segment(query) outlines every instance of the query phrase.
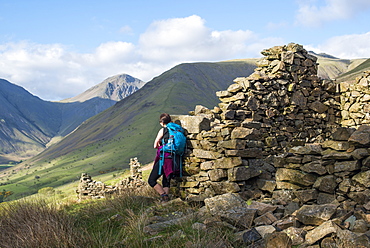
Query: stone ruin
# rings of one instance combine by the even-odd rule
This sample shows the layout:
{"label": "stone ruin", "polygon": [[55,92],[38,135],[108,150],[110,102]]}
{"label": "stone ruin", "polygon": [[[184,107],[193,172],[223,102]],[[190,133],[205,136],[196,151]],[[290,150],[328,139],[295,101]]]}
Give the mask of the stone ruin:
{"label": "stone ruin", "polygon": [[[268,234],[274,234],[272,245],[283,242],[285,247],[300,245],[304,247],[370,247],[369,231],[370,223],[370,139],[369,113],[370,101],[369,87],[370,81],[370,71],[365,72],[354,83],[344,82],[339,84],[334,81],[320,79],[317,75],[317,58],[311,55],[300,45],[292,43],[287,45],[275,47],[261,51],[265,58],[260,59],[254,73],[247,77],[236,78],[226,91],[215,92],[220,100],[219,105],[210,110],[202,106],[197,106],[191,114],[186,116],[173,116],[173,120],[182,125],[187,132],[188,147],[184,165],[184,177],[173,181],[172,193],[190,202],[202,202],[213,217],[218,217],[242,232],[238,232],[239,238],[252,247],[264,247]],[[149,234],[160,230],[160,224],[155,224],[145,227]]]}
{"label": "stone ruin", "polygon": [[[337,83],[327,80],[322,80],[317,77],[317,68],[316,57],[309,54],[300,45],[291,43],[286,46],[279,46],[261,51],[264,56],[258,63],[258,68],[249,77],[241,78],[236,78],[226,91],[220,91],[216,93],[221,102],[218,107],[211,110],[197,106],[192,117],[178,117],[179,121],[189,133],[189,153],[185,160],[187,175],[181,184],[183,196],[190,200],[201,201],[209,197],[230,192],[239,192],[250,198],[257,190],[274,189],[276,184],[274,176],[276,169],[273,163],[274,156],[281,155],[292,147],[309,143],[320,143],[330,138],[332,133],[340,126],[340,97]],[[188,128],[192,126],[198,126],[196,122],[201,122],[200,128]]]}
{"label": "stone ruin", "polygon": [[109,195],[116,194],[122,194],[125,190],[132,189],[136,189],[146,185],[146,182],[142,180],[141,164],[136,157],[130,159],[130,176],[120,181],[114,186],[105,184],[99,181],[92,180],[91,176],[85,173],[82,173],[78,187],[76,191],[78,195],[78,200],[93,199],[105,198]]}

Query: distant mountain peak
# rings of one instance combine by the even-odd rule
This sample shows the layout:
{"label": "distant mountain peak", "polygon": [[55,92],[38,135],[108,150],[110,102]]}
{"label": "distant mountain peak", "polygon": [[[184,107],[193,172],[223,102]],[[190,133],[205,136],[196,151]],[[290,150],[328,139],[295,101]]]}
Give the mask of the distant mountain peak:
{"label": "distant mountain peak", "polygon": [[94,86],[82,93],[77,96],[63,100],[61,102],[77,102],[75,101],[83,102],[90,99],[97,97],[111,100],[115,101],[119,101],[130,95],[139,89],[144,86],[145,82],[139,79],[133,77],[127,74],[121,74],[115,76],[109,77],[99,84]]}
{"label": "distant mountain peak", "polygon": [[312,51],[309,51],[309,53],[315,55],[315,56],[319,56],[324,58],[335,59],[340,59],[336,57],[329,54],[323,53],[316,53]]}

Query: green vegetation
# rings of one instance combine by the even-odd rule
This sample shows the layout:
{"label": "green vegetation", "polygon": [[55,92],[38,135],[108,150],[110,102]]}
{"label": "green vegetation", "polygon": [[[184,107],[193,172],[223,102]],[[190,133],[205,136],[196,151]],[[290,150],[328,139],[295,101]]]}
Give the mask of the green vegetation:
{"label": "green vegetation", "polygon": [[348,71],[340,75],[337,79],[338,82],[351,81],[362,74],[362,72],[370,69],[370,59],[368,59],[366,60],[351,70]]}
{"label": "green vegetation", "polygon": [[152,146],[156,134],[159,128],[158,118],[161,113],[167,112],[172,115],[181,114],[186,114],[194,109],[197,104],[212,108],[220,102],[214,93],[219,90],[225,90],[232,82],[235,77],[246,76],[252,72],[255,66],[253,61],[233,61],[231,62],[207,63],[192,63],[179,65],[148,82],[143,88],[106,110],[84,122],[80,127],[59,142],[52,145],[38,155],[14,167],[14,172],[8,169],[0,175],[0,191],[3,187],[14,192],[11,200],[18,199],[25,196],[37,193],[39,189],[47,187],[59,188],[63,185],[77,183],[82,173],[87,173],[95,178],[101,175],[106,175],[111,178],[129,167],[130,158],[137,157],[142,164],[150,163],[155,158],[155,151]]}
{"label": "green vegetation", "polygon": [[197,206],[191,206],[182,201],[174,201],[163,205],[159,203],[157,197],[152,189],[145,188],[137,191],[128,191],[125,195],[117,196],[112,198],[92,201],[86,201],[79,203],[70,201],[66,202],[51,201],[50,198],[36,198],[0,204],[0,248],[33,247],[43,248],[56,247],[138,247],[231,247],[243,247],[234,240],[234,235],[228,228],[217,226],[207,226],[206,230],[194,228],[192,224],[203,221],[196,215],[189,215],[186,221],[181,224],[171,226],[160,232],[149,234],[144,231],[144,227],[157,219],[173,219],[173,216],[192,213],[197,210]]}

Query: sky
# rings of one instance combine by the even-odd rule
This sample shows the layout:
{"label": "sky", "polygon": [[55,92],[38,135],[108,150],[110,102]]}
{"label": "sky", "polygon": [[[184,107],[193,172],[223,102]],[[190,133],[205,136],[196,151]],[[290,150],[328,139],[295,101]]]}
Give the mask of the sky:
{"label": "sky", "polygon": [[56,101],[75,96],[95,85],[112,76],[125,73],[147,82],[178,64],[197,62],[213,62],[236,59],[259,58],[263,49],[287,44],[293,42],[303,45],[306,50],[321,53],[325,53],[344,59],[370,58],[370,0],[266,0],[262,1],[236,0],[104,0],[0,0],[0,77],[22,87],[44,100]]}

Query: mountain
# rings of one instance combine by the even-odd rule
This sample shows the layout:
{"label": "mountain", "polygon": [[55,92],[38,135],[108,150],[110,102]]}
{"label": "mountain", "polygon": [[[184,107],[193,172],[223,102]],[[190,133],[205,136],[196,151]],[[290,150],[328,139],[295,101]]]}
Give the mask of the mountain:
{"label": "mountain", "polygon": [[[158,119],[160,113],[167,112],[171,114],[186,114],[200,104],[212,109],[220,102],[214,93],[219,90],[225,90],[236,77],[250,76],[255,67],[255,59],[244,59],[242,60],[228,61],[213,63],[190,63],[178,65],[147,83],[139,90],[118,102],[113,106],[87,120],[75,130],[57,143],[52,145],[36,156],[0,174],[0,185],[15,192],[15,197],[19,197],[22,192],[33,193],[43,187],[56,187],[78,180],[83,171],[93,176],[104,174],[110,175],[118,173],[120,169],[128,168],[129,159],[136,156],[142,164],[152,161],[154,157],[153,141],[159,128]],[[347,72],[354,71],[349,75],[351,79],[359,66],[363,69],[370,68],[366,60],[344,60],[318,55],[319,70],[326,78],[342,76]]]}
{"label": "mountain", "polygon": [[34,156],[42,151],[49,145],[59,140],[74,130],[84,121],[89,118],[114,105],[117,101],[142,87],[144,82],[125,74],[111,77],[80,95],[67,101],[55,102],[45,101],[31,94],[23,88],[0,78],[0,164],[10,161],[28,158]]}
{"label": "mountain", "polygon": [[145,83],[145,82],[126,74],[123,74],[114,76],[108,78],[101,83],[74,97],[63,100],[60,102],[83,102],[92,98],[97,97],[103,99],[107,99],[115,101],[119,101],[123,99],[141,88]]}
{"label": "mountain", "polygon": [[367,59],[355,59],[351,60],[347,59],[341,59],[334,57],[334,56],[323,53],[317,54],[311,51],[312,52],[308,52],[318,58],[319,67],[318,65],[318,76],[324,79],[336,79],[341,75],[357,67]]}
{"label": "mountain", "polygon": [[6,174],[0,174],[0,184],[4,183],[2,187],[15,192],[15,197],[19,196],[20,192],[34,193],[39,189],[46,186],[55,187],[78,180],[82,172],[95,175],[126,168],[131,157],[138,157],[141,163],[146,163],[152,161],[154,157],[153,140],[160,127],[158,121],[159,115],[164,112],[172,114],[186,114],[198,104],[213,108],[219,101],[215,94],[216,91],[226,89],[235,78],[250,75],[256,67],[254,59],[246,61],[235,61],[212,63],[189,63],[179,65],[164,73],[147,83],[139,90],[118,102],[113,106],[82,123],[78,128],[57,143],[49,147],[38,155],[14,167]]}

